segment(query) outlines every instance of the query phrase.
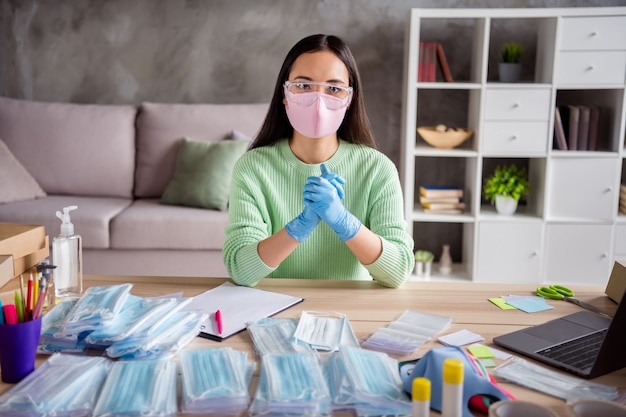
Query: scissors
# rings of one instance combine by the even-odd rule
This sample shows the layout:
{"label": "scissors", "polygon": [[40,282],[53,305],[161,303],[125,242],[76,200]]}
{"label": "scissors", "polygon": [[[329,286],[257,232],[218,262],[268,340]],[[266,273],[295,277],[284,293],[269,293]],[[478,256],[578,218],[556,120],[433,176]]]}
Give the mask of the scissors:
{"label": "scissors", "polygon": [[612,318],[609,314],[598,308],[590,304],[581,301],[575,298],[573,298],[575,294],[572,290],[566,287],[559,285],[552,285],[548,286],[541,286],[537,288],[537,294],[542,297],[557,300],[563,300],[568,301],[581,307],[589,310],[611,319]]}

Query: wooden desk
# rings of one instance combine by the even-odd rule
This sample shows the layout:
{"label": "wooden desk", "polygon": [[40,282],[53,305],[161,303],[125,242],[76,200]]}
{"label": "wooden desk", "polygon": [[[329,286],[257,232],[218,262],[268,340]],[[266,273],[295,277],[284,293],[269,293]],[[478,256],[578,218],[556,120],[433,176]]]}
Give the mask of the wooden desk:
{"label": "wooden desk", "polygon": [[[356,335],[360,339],[393,321],[403,312],[408,309],[453,317],[453,324],[444,333],[467,329],[485,337],[485,344],[492,345],[492,337],[578,311],[579,307],[564,301],[548,301],[556,308],[548,311],[530,314],[517,310],[502,311],[486,299],[493,297],[512,294],[531,294],[537,285],[523,284],[486,284],[455,282],[409,282],[399,289],[388,289],[368,281],[330,281],[275,279],[263,279],[257,288],[303,297],[305,301],[280,313],[275,317],[298,318],[302,311],[334,311],[346,314]],[[86,276],[85,287],[129,282],[134,284],[132,293],[139,296],[154,296],[183,291],[185,297],[194,296],[222,283],[226,279],[200,278]],[[228,346],[247,353],[253,358],[253,346],[248,333],[244,331],[221,343],[198,337],[186,349]],[[577,298],[613,313],[617,305],[605,296],[603,286],[574,286]],[[565,417],[564,401],[510,384],[501,384],[520,399],[533,401],[554,409]],[[626,368],[593,380],[597,382],[626,388]],[[400,360],[420,357],[430,349],[442,345],[432,341],[424,345],[414,354],[408,357],[395,357]],[[1,383],[0,394],[12,385]],[[40,365],[47,357],[41,355],[37,360]],[[433,417],[440,414],[432,411]]]}

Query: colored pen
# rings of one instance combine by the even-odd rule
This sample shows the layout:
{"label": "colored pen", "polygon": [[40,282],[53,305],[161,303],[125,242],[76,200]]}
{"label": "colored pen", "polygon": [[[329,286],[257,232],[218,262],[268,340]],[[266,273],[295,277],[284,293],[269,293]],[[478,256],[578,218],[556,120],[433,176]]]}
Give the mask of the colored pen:
{"label": "colored pen", "polygon": [[218,333],[221,335],[223,332],[223,323],[221,311],[218,309],[215,313],[215,317],[217,324]]}
{"label": "colored pen", "polygon": [[5,324],[4,315],[2,307],[3,307],[2,302],[0,299],[0,324]]}
{"label": "colored pen", "polygon": [[47,287],[43,284],[42,283],[41,289],[37,303],[34,309],[33,316],[33,320],[37,319],[39,316],[41,312],[42,305],[45,298],[46,292]]}
{"label": "colored pen", "polygon": [[30,276],[30,277],[28,281],[27,291],[27,295],[25,311],[24,320],[25,321],[29,320],[32,308],[33,286],[33,276],[31,271]]}
{"label": "colored pen", "polygon": [[14,298],[15,300],[15,306],[17,314],[17,317],[20,322],[24,322],[24,306],[22,298],[21,298],[19,293],[16,289]]}
{"label": "colored pen", "polygon": [[15,305],[11,304],[7,304],[9,305],[4,305],[2,308],[6,322],[6,324],[17,324],[18,322],[17,314]]}

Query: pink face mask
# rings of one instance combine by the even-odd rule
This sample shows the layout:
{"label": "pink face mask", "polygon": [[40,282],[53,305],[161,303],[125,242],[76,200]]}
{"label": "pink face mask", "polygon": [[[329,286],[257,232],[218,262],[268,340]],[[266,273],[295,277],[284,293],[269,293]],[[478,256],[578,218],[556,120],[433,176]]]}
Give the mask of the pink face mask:
{"label": "pink face mask", "polygon": [[316,92],[311,92],[295,94],[285,90],[287,100],[286,111],[289,120],[294,129],[303,135],[310,138],[320,138],[330,135],[338,130],[344,118],[349,100],[342,100],[327,94]]}

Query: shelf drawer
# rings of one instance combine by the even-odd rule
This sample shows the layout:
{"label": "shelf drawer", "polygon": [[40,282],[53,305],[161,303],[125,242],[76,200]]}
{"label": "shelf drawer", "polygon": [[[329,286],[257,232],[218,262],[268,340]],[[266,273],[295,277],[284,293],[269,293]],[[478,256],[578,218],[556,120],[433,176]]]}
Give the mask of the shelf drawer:
{"label": "shelf drawer", "polygon": [[552,218],[601,220],[612,221],[616,214],[614,203],[616,192],[615,188],[619,172],[620,164],[618,160],[607,158],[591,158],[583,159],[577,158],[571,159],[554,159],[549,187],[552,191],[549,195],[549,214]]}
{"label": "shelf drawer", "polygon": [[602,52],[563,52],[559,53],[556,80],[556,84],[618,84],[622,85],[624,83],[626,68],[626,51],[606,51]]}
{"label": "shelf drawer", "polygon": [[612,17],[581,17],[563,18],[562,23],[560,50],[579,51],[604,50],[613,50],[626,49],[626,16],[616,16]]}
{"label": "shelf drawer", "polygon": [[484,126],[484,148],[483,150],[485,154],[511,155],[522,154],[535,154],[539,153],[543,154],[547,153],[548,134],[548,122],[519,122],[515,123],[507,122],[486,122]]}
{"label": "shelf drawer", "polygon": [[550,90],[546,89],[528,90],[510,89],[495,89],[486,91],[485,120],[526,120],[547,121],[550,113]]}

